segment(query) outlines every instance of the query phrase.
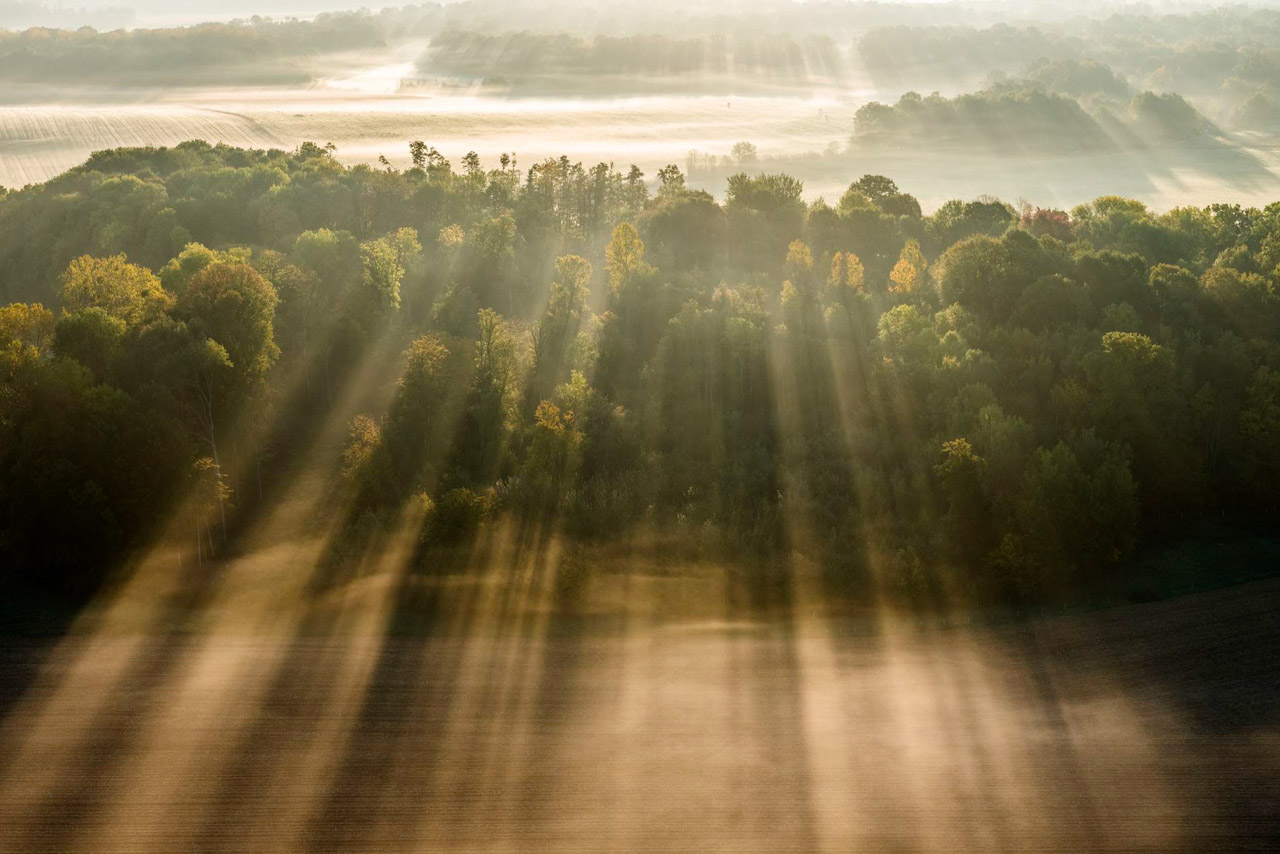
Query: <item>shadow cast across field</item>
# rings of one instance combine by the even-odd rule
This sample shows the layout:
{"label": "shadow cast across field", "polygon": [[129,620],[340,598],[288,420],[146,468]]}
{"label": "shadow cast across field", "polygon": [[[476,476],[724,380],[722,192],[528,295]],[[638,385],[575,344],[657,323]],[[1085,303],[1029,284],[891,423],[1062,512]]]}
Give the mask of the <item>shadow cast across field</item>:
{"label": "shadow cast across field", "polygon": [[[499,520],[471,545],[431,553],[431,572],[413,571],[415,537],[406,533],[368,575],[314,598],[287,638],[247,633],[147,638],[149,652],[110,679],[116,694],[65,756],[37,812],[18,813],[9,788],[0,835],[12,851],[493,851],[706,850],[720,845],[737,851],[984,850],[1194,851],[1256,841],[1277,828],[1261,796],[1280,779],[1264,748],[1275,743],[1276,628],[1268,618],[1280,596],[1275,580],[1142,606],[987,627],[943,626],[935,616],[871,604],[836,615],[823,605],[820,570],[799,557],[767,583],[747,580],[744,569],[710,562],[672,564],[661,542],[639,539],[609,555],[589,553],[573,584],[558,581],[575,556],[540,524]],[[144,726],[175,701],[188,709],[223,709],[156,728]],[[1238,710],[1233,719],[1203,720],[1194,711],[1224,691]],[[231,662],[230,676],[200,678],[200,647]],[[76,714],[75,697],[66,697],[56,715]],[[181,687],[164,676],[184,669]],[[1221,666],[1247,656],[1254,665]]]}
{"label": "shadow cast across field", "polygon": [[[331,787],[320,795],[320,807],[308,823],[305,851],[407,850],[424,843],[476,834],[475,815],[487,801],[500,796],[518,767],[517,751],[528,749],[547,623],[554,607],[556,556],[537,532],[513,519],[482,532],[472,543],[424,552],[412,548],[407,570],[397,579],[382,647],[338,758]],[[490,821],[499,822],[501,804],[490,807]],[[293,690],[287,679],[281,688]]]}
{"label": "shadow cast across field", "polygon": [[[234,682],[248,657],[237,646],[241,634],[292,619],[274,610],[280,597],[291,600],[290,586],[307,554],[309,521],[329,500],[324,466],[315,462],[331,455],[330,443],[346,424],[338,413],[295,436],[297,457],[311,461],[282,468],[268,505],[265,490],[238,523],[226,528],[227,545],[222,554],[199,559],[186,551],[186,513],[179,508],[155,542],[77,618],[67,636],[42,655],[42,666],[22,695],[15,698],[3,722],[4,761],[0,784],[6,818],[1,847],[32,851],[109,848],[128,832],[119,811],[154,797],[157,788],[184,791],[183,769],[206,774],[220,763],[220,733],[200,731],[222,709],[230,721],[245,714],[245,697],[252,697],[252,684]],[[362,396],[361,370],[378,370],[380,348],[373,347],[368,357],[340,377],[348,398]],[[211,755],[186,757],[164,769],[154,763],[185,728],[179,743]],[[252,437],[260,452],[270,441],[270,435]],[[294,395],[294,407],[305,406],[305,399]],[[193,711],[205,717],[184,720]]]}

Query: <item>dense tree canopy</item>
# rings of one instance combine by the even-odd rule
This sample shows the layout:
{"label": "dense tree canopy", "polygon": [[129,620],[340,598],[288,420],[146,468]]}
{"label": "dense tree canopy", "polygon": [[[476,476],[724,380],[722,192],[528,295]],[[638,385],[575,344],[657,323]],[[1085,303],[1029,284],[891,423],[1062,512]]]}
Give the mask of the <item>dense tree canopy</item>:
{"label": "dense tree canopy", "polygon": [[551,159],[520,171],[510,157],[488,171],[473,157],[459,170],[424,144],[420,166],[402,171],[341,166],[316,145],[286,154],[187,144],[171,149],[105,151],[63,177],[0,198],[0,280],[11,303],[0,311],[0,561],[11,581],[90,588],[177,506],[203,556],[217,553],[288,468],[301,437],[333,411],[337,392],[357,365],[399,379],[386,408],[354,419],[340,464],[351,490],[342,542],[356,544],[418,507],[423,555],[455,547],[496,516],[515,515],[582,541],[610,541],[641,529],[690,554],[752,562],[797,550],[814,555],[850,591],[881,582],[904,595],[926,596],[941,583],[980,597],[1051,597],[1100,575],[1122,572],[1126,556],[1226,519],[1243,529],[1271,530],[1280,465],[1280,210],[1216,205],[1154,213],[1136,201],[1106,196],[1070,212],[1013,208],[994,199],[949,202],[931,215],[886,176],[863,176],[833,206],[805,202],[799,182],[785,175],[734,176],[722,204],[668,166],[653,191],[639,172]]}

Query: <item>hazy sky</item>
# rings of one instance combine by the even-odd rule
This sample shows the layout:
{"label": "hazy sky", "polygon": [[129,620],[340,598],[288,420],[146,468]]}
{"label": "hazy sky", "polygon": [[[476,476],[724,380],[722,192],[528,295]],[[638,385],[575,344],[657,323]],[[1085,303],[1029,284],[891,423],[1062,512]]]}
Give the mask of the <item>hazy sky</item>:
{"label": "hazy sky", "polygon": [[[36,25],[72,27],[87,24],[101,29],[122,26],[166,26],[255,15],[304,17],[327,11],[398,6],[428,0],[295,0],[0,0],[0,27],[21,27]],[[1137,8],[1183,10],[1230,4],[1275,6],[1280,0],[1256,0],[1240,4],[1235,0],[1148,0],[1136,3],[1123,0],[1078,0],[1065,7],[1060,0],[961,0],[963,5],[981,7],[1007,7],[1014,15],[1058,17],[1067,9],[1081,14],[1110,5],[1121,6],[1131,10]],[[751,0],[729,0],[718,5],[728,11],[733,7],[754,5]],[[943,3],[951,0],[884,0],[891,5],[897,3]],[[597,0],[604,3],[622,0]],[[458,0],[435,0],[446,3]],[[769,4],[775,0],[760,0]]]}
{"label": "hazy sky", "polygon": [[362,2],[354,0],[0,0],[0,26],[50,25],[55,26],[75,26],[86,24],[101,28],[125,25],[151,26],[192,23],[200,21],[257,15],[288,16],[309,16],[320,12],[367,7],[376,8],[405,5],[409,2]]}

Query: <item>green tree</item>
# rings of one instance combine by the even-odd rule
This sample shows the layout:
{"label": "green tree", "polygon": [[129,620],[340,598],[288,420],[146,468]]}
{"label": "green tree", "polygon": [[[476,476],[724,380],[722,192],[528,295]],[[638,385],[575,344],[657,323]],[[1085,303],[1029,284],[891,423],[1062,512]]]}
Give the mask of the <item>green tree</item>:
{"label": "green tree", "polygon": [[446,369],[451,352],[439,335],[427,334],[416,337],[404,354],[405,368],[399,381],[400,395],[399,406],[404,408],[410,418],[431,419],[437,401],[445,389]]}
{"label": "green tree", "polygon": [[474,476],[489,469],[495,463],[500,443],[514,417],[518,387],[525,360],[526,347],[517,326],[491,309],[481,309],[477,316],[477,336],[474,347],[474,369],[470,399],[467,414],[467,441],[460,454],[466,470]]}
{"label": "green tree", "polygon": [[405,272],[400,255],[393,243],[384,237],[361,244],[363,286],[373,294],[379,307],[384,311],[393,311],[399,309],[401,302],[401,287]]}
{"label": "green tree", "polygon": [[958,560],[971,566],[975,565],[987,556],[992,547],[992,505],[987,493],[986,477],[986,461],[976,454],[968,439],[959,438],[942,443],[942,459],[933,468],[941,486],[944,511],[944,530],[948,548]]}
{"label": "green tree", "polygon": [[100,382],[105,380],[125,338],[127,327],[123,320],[108,313],[103,308],[93,307],[71,314],[64,315],[57,323],[55,335],[55,348],[58,353],[75,359],[91,370],[95,378]]}
{"label": "green tree", "polygon": [[625,222],[617,225],[614,229],[610,240],[605,249],[606,263],[610,289],[616,297],[634,276],[644,274],[648,268],[644,261],[645,246],[634,226]]}
{"label": "green tree", "polygon": [[199,333],[218,342],[226,351],[240,383],[248,387],[260,382],[277,359],[279,351],[274,338],[274,319],[278,296],[270,283],[250,265],[215,263],[209,265],[193,277],[178,304],[177,311]]}
{"label": "green tree", "polygon": [[236,250],[229,252],[218,252],[210,249],[199,243],[190,243],[180,253],[164,265],[159,274],[164,289],[171,294],[180,295],[185,291],[190,279],[212,263],[246,263],[250,254],[245,250]]}

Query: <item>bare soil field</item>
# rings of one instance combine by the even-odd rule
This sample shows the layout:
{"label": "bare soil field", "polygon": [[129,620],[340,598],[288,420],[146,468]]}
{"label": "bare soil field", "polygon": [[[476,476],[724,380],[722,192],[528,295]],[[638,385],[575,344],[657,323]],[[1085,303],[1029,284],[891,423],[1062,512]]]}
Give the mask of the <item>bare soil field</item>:
{"label": "bare soil field", "polygon": [[[791,590],[794,618],[759,621],[727,601],[720,619],[665,621],[640,603],[624,620],[568,619],[508,608],[535,579],[515,576],[466,615],[450,605],[432,632],[396,632],[398,614],[419,616],[443,600],[399,585],[377,621],[364,597],[283,631],[226,631],[72,636],[54,647],[33,640],[6,642],[0,663],[8,710],[0,730],[0,849],[7,852],[778,851],[1141,851],[1268,850],[1280,833],[1280,581],[1262,582],[1159,603],[1000,627],[926,628],[904,619],[830,620],[818,617],[801,584]],[[655,604],[658,579],[630,578],[634,602]]]}

